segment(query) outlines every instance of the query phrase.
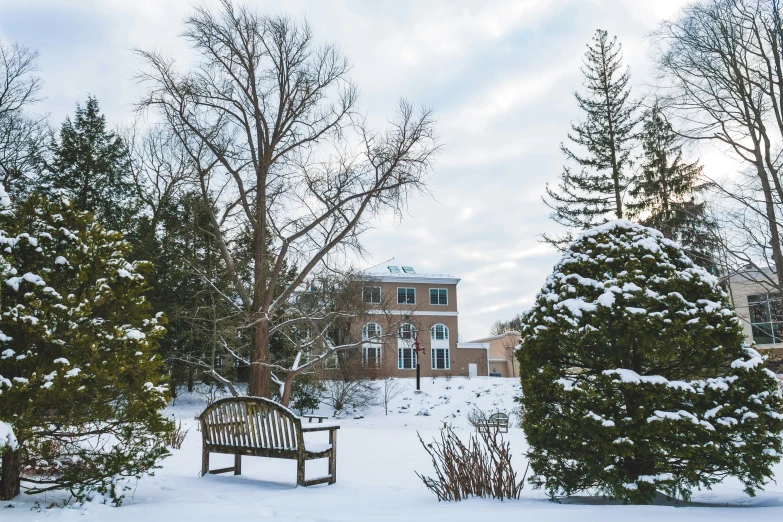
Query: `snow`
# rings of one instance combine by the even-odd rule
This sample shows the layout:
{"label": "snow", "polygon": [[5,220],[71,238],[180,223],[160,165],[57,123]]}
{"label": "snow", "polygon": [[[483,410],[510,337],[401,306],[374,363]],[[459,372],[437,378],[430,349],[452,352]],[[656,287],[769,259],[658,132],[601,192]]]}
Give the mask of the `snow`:
{"label": "snow", "polygon": [[[418,440],[417,431],[426,443],[437,437],[444,422],[450,422],[462,438],[476,432],[468,424],[466,416],[475,405],[485,410],[498,409],[511,413],[512,423],[506,438],[511,444],[513,465],[520,477],[525,470],[525,438],[517,423],[515,395],[520,391],[518,379],[454,377],[422,380],[422,394],[414,394],[414,379],[399,379],[406,391],[392,401],[388,417],[381,406],[373,406],[359,418],[337,419],[337,484],[296,488],[296,462],[243,456],[242,475],[221,474],[198,477],[201,461],[201,438],[195,418],[206,406],[201,394],[184,394],[164,412],[190,429],[181,450],[174,450],[155,475],[138,481],[120,509],[96,502],[81,506],[46,509],[51,503],[60,503],[68,495],[57,492],[36,496],[23,495],[0,505],[2,522],[31,522],[36,520],[137,522],[146,521],[247,521],[398,522],[473,522],[485,520],[543,520],[555,522],[686,521],[735,522],[739,520],[779,520],[783,514],[783,483],[770,485],[753,499],[744,494],[741,483],[730,480],[714,486],[712,491],[694,491],[694,502],[678,508],[661,496],[652,506],[626,506],[587,494],[567,499],[558,504],[550,502],[545,493],[526,484],[521,499],[501,502],[489,499],[471,499],[456,503],[438,502],[415,475],[414,471],[432,476],[431,462]],[[307,478],[327,475],[326,459],[307,462]],[[211,454],[212,468],[232,466],[233,456]],[[306,434],[307,444],[327,444],[326,432]],[[783,464],[774,468],[778,477],[783,477]],[[332,415],[328,408],[322,407],[317,414]],[[663,476],[653,475],[644,479],[664,480]],[[427,411],[430,416],[415,416],[417,411]],[[625,487],[639,488],[635,482]]]}
{"label": "snow", "polygon": [[16,450],[18,447],[18,443],[15,435],[11,425],[5,422],[0,421],[0,454],[6,449]]}
{"label": "snow", "polygon": [[144,333],[137,329],[132,328],[127,330],[125,334],[125,338],[133,340],[141,340],[145,338],[146,337]]}
{"label": "snow", "polygon": [[555,309],[567,308],[574,317],[581,317],[583,311],[592,312],[596,310],[596,305],[591,303],[586,302],[580,298],[570,298],[560,302],[555,305]]}

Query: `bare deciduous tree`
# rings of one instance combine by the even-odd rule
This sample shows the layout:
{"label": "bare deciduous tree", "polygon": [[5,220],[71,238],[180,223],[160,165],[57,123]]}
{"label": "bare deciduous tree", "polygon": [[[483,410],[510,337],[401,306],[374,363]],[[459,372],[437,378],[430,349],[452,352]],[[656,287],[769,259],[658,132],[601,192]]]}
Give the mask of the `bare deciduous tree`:
{"label": "bare deciduous tree", "polygon": [[19,111],[26,105],[35,102],[41,86],[40,78],[34,75],[37,69],[36,64],[38,53],[16,43],[10,46],[0,42],[0,117]]}
{"label": "bare deciduous tree", "polygon": [[[361,252],[359,237],[378,214],[403,211],[409,196],[423,190],[425,178],[437,147],[430,110],[415,111],[410,104],[401,101],[397,115],[384,133],[373,132],[356,111],[357,89],[348,77],[350,66],[333,45],[316,46],[309,25],[284,17],[263,16],[224,0],[218,13],[200,7],[186,21],[184,36],[198,55],[191,71],[179,71],[173,61],[156,52],[138,51],[148,66],[141,79],[149,88],[139,107],[156,111],[187,150],[197,171],[197,184],[205,199],[216,198],[220,210],[211,214],[225,266],[232,275],[234,295],[225,297],[243,314],[252,334],[250,395],[269,396],[272,369],[268,346],[281,310],[289,305],[297,292],[316,275],[341,269],[348,253]],[[249,285],[243,281],[228,244],[241,229],[249,230],[253,264]],[[286,285],[279,284],[290,269],[295,272]],[[308,317],[298,318],[305,325]]]}
{"label": "bare deciduous tree", "polygon": [[713,141],[745,165],[752,178],[731,186],[713,180],[712,186],[726,199],[730,212],[722,218],[729,227],[720,239],[736,265],[750,266],[776,273],[770,280],[778,290],[783,289],[783,253],[781,249],[781,218],[783,191],[780,176],[783,135],[783,28],[779,2],[775,0],[711,0],[686,7],[679,19],[662,24],[657,36],[662,48],[660,63],[669,117],[680,120],[683,134],[691,139]]}
{"label": "bare deciduous tree", "polygon": [[0,180],[6,189],[13,194],[30,180],[24,178],[28,178],[38,165],[40,152],[45,146],[45,140],[50,135],[44,118],[31,117],[23,112],[25,108],[37,101],[41,85],[40,78],[35,75],[38,53],[18,44],[7,45],[0,41]]}

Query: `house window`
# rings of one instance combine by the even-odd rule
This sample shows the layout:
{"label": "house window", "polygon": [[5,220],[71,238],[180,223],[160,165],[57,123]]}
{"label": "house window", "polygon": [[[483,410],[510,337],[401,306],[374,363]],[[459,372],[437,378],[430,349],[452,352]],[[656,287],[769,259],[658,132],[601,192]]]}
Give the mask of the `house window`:
{"label": "house window", "polygon": [[748,296],[748,300],[753,339],[757,344],[770,344],[783,342],[783,308],[780,294],[757,294]]}
{"label": "house window", "polygon": [[363,344],[362,347],[362,363],[365,368],[378,368],[381,364],[381,327],[376,323],[368,323],[363,326],[362,333]]}
{"label": "house window", "polygon": [[222,368],[223,364],[223,360],[222,356],[218,355],[214,357],[214,368]]}
{"label": "house window", "polygon": [[397,288],[397,304],[415,304],[415,288]]}
{"label": "house window", "polygon": [[363,344],[363,358],[362,362],[364,368],[379,368],[381,365],[381,344]]}
{"label": "house window", "polygon": [[327,369],[338,369],[339,367],[339,361],[337,352],[334,352],[334,353],[327,357],[324,364]]}
{"label": "house window", "polygon": [[430,291],[430,305],[448,305],[447,293],[447,289],[431,288]]}
{"label": "house window", "polygon": [[431,329],[431,355],[432,369],[439,369],[446,370],[450,369],[449,329],[443,324],[434,324]]}
{"label": "house window", "polygon": [[450,369],[450,352],[449,348],[433,348],[431,349],[432,369],[437,369],[446,370]]}
{"label": "house window", "polygon": [[431,340],[436,341],[448,341],[449,335],[448,329],[445,325],[441,324],[437,324],[432,327],[431,332]]}
{"label": "house window", "polygon": [[381,287],[377,286],[365,286],[363,289],[363,298],[365,303],[377,304],[381,304]]}
{"label": "house window", "polygon": [[398,332],[398,369],[416,369],[417,359],[415,345],[416,334],[415,327],[411,324],[407,323],[401,325]]}
{"label": "house window", "polygon": [[368,323],[364,325],[362,332],[362,339],[366,341],[371,340],[375,342],[379,342],[381,335],[381,328],[379,324],[375,323]]}

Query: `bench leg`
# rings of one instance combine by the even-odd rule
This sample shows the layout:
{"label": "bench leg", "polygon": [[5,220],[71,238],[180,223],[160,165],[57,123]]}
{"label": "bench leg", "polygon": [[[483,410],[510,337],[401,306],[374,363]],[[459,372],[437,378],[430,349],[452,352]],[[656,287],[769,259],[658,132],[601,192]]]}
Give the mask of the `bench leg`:
{"label": "bench leg", "polygon": [[329,430],[329,442],[331,445],[331,450],[329,456],[328,466],[328,470],[330,477],[329,484],[334,484],[336,481],[336,430]]}
{"label": "bench leg", "polygon": [[303,456],[297,460],[297,486],[305,486],[305,460]]}
{"label": "bench leg", "polygon": [[209,471],[209,453],[207,449],[205,444],[202,449],[202,463],[201,476],[205,476]]}
{"label": "bench leg", "polygon": [[239,454],[235,454],[234,459],[235,460],[234,467],[234,475],[241,475],[241,457],[243,457]]}

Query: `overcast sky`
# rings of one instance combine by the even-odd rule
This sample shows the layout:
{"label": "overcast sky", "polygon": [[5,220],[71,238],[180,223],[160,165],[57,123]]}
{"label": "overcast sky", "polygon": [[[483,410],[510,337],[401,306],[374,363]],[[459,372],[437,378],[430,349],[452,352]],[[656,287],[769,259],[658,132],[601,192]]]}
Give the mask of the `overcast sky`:
{"label": "overcast sky", "polygon": [[[428,184],[433,196],[414,199],[403,221],[379,221],[363,242],[372,257],[367,266],[395,257],[395,264],[411,265],[420,272],[449,273],[459,278],[460,338],[466,341],[486,335],[494,320],[507,319],[529,307],[558,256],[537,239],[542,232],[558,233],[559,228],[551,222],[541,198],[546,182],[556,182],[564,162],[558,146],[565,139],[569,122],[581,118],[571,92],[581,88],[580,63],[587,43],[598,27],[618,36],[631,69],[635,96],[650,93],[653,65],[648,35],[662,19],[674,17],[685,0],[529,0],[413,1],[246,0],[263,12],[308,17],[317,41],[336,43],[353,64],[352,75],[361,89],[361,106],[375,122],[392,116],[399,97],[433,108],[438,119],[437,131],[444,145]],[[50,114],[56,125],[90,94],[96,95],[111,125],[129,123],[140,90],[132,78],[142,65],[130,50],[137,47],[162,50],[186,62],[191,53],[177,35],[194,2],[155,0],[0,0],[0,38],[39,50],[44,100],[34,110]],[[720,161],[701,151],[707,167]]]}

